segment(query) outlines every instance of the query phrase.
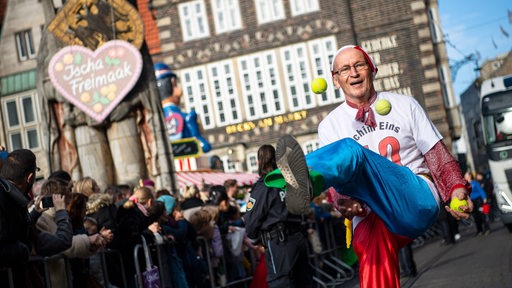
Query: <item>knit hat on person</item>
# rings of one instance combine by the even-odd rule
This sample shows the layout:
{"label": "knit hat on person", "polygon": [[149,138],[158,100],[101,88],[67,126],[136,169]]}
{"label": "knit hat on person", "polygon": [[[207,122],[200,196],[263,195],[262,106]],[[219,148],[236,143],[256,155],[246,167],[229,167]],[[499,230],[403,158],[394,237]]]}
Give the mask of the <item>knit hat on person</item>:
{"label": "knit hat on person", "polygon": [[352,48],[356,49],[362,52],[366,60],[369,65],[369,67],[373,73],[373,78],[375,78],[377,73],[378,69],[374,61],[373,60],[365,50],[360,47],[356,45],[347,45],[342,47],[334,54],[334,55],[330,68],[332,74],[334,71],[334,63],[336,59],[336,58],[342,51],[347,49]]}
{"label": "knit hat on person", "polygon": [[176,202],[174,198],[172,196],[168,195],[162,195],[156,200],[162,202],[163,202],[165,206],[166,214],[169,215],[173,212]]}
{"label": "knit hat on person", "polygon": [[53,171],[48,178],[49,179],[55,179],[68,183],[71,181],[71,176],[67,171],[61,170],[55,170],[57,171]]}
{"label": "knit hat on person", "polygon": [[144,187],[153,187],[154,189],[155,185],[155,182],[153,180],[149,179],[145,179],[141,181],[141,186]]}

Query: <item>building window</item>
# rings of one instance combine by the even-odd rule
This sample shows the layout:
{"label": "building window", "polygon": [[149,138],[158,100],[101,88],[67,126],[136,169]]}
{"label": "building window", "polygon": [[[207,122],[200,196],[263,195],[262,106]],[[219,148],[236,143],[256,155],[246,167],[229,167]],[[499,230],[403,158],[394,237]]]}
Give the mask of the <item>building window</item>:
{"label": "building window", "polygon": [[442,41],[442,34],[439,27],[440,23],[437,18],[437,13],[431,8],[430,8],[427,13],[428,13],[429,21],[430,28],[432,36],[432,39],[434,43],[438,43]]}
{"label": "building window", "polygon": [[290,111],[295,111],[308,108],[312,108],[315,104],[313,97],[313,93],[310,88],[309,84],[312,79],[310,72],[311,71],[308,60],[309,56],[305,44],[296,44],[298,45],[288,46],[280,50],[281,54],[282,68],[285,74],[284,79],[289,103]]}
{"label": "building window", "polygon": [[261,24],[268,23],[274,21],[285,19],[285,15],[282,0],[255,0],[255,7],[256,7],[258,23]]}
{"label": "building window", "polygon": [[485,143],[484,142],[482,127],[481,120],[479,119],[473,122],[473,124],[474,135],[475,135],[477,141],[476,142],[478,148],[484,148]]}
{"label": "building window", "polygon": [[317,140],[312,140],[305,142],[303,146],[304,148],[305,154],[308,154],[318,149],[319,148],[319,144]]}
{"label": "building window", "polygon": [[241,22],[241,18],[238,0],[213,0],[212,3],[212,8],[214,17],[214,21],[216,29],[216,33],[218,34],[235,30],[242,28]]}
{"label": "building window", "polygon": [[53,7],[56,9],[61,8],[63,5],[63,0],[54,0],[52,1],[53,3]]}
{"label": "building window", "polygon": [[449,108],[457,106],[452,103],[452,99],[454,99],[454,97],[450,91],[453,91],[448,88],[448,84],[445,71],[447,71],[446,67],[443,67],[446,65],[444,65],[439,68],[439,74],[441,85],[442,94],[444,102],[445,108]]}
{"label": "building window", "polygon": [[332,77],[330,73],[330,65],[334,57],[334,53],[337,51],[335,37],[325,37],[327,38],[322,38],[308,42],[309,54],[308,56],[310,59],[313,72],[312,78],[321,77],[325,78],[328,84],[326,92],[320,94],[316,94],[318,105],[325,105],[344,101],[344,96],[341,89],[334,89]]}
{"label": "building window", "polygon": [[40,148],[40,134],[38,124],[37,113],[34,98],[35,100],[35,95],[25,95],[20,96],[6,97],[2,100],[3,113],[4,119],[2,119],[6,128],[8,146],[8,150],[14,150],[23,148],[30,149],[36,149]]}
{"label": "building window", "polygon": [[319,9],[319,5],[318,0],[292,0],[290,1],[291,7],[291,16],[295,16],[312,12],[320,10]]}
{"label": "building window", "polygon": [[224,172],[230,173],[233,172],[237,172],[237,162],[231,160],[230,155],[225,156],[221,157],[222,163],[223,161]]}
{"label": "building window", "polygon": [[190,41],[210,36],[209,35],[209,30],[206,13],[204,2],[201,0],[192,1],[180,4],[178,5],[181,26],[184,41]]}
{"label": "building window", "polygon": [[258,173],[258,165],[257,156],[257,152],[251,152],[246,155],[247,170],[251,173]]}
{"label": "building window", "polygon": [[275,58],[276,58],[272,51],[259,53],[248,56],[242,57],[238,59],[238,65],[243,97],[245,106],[245,111],[248,120],[252,120],[267,117],[274,115],[283,113],[284,110],[278,73],[278,69]]}
{"label": "building window", "polygon": [[493,63],[492,61],[491,68],[492,66],[492,71],[495,71],[501,68],[502,64],[502,61],[494,61]]}
{"label": "building window", "polygon": [[31,30],[26,30],[19,32],[15,33],[15,37],[17,48],[18,56],[20,61],[25,61],[27,60],[36,58],[36,51]]}
{"label": "building window", "polygon": [[186,99],[185,104],[187,111],[195,110],[202,124],[203,128],[208,129],[213,128],[215,124],[212,118],[213,112],[210,101],[210,94],[207,80],[206,69],[199,67],[201,68],[194,68],[183,70],[181,73],[182,84],[184,93],[184,98]]}
{"label": "building window", "polygon": [[241,118],[241,111],[236,84],[236,77],[232,63],[230,60],[212,64],[208,66],[210,86],[212,87],[215,114],[217,126],[232,124],[240,122]]}

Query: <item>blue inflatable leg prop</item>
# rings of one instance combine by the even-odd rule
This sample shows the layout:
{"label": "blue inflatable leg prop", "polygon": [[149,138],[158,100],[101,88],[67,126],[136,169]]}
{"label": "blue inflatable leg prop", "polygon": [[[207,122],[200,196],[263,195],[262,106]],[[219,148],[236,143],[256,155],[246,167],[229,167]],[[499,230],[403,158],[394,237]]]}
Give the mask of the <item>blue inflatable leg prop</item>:
{"label": "blue inflatable leg prop", "polygon": [[363,201],[381,218],[391,232],[411,238],[415,238],[421,235],[436,221],[439,210],[438,204],[424,180],[416,175],[409,169],[396,164],[370,150],[363,147],[354,140],[347,138],[327,145],[306,155],[306,161],[309,168],[318,172],[324,176],[324,188],[333,187],[340,193]]}

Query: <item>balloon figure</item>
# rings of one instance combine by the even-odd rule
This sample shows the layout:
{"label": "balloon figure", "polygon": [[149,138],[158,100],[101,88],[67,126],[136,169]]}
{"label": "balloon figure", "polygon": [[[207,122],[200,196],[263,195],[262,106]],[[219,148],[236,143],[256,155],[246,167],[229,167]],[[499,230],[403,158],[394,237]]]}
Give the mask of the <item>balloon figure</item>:
{"label": "balloon figure", "polygon": [[187,113],[182,112],[179,106],[183,92],[179,84],[177,75],[164,63],[155,63],[154,68],[160,97],[164,113],[166,128],[171,142],[186,138],[195,138],[199,141],[202,151],[205,153],[211,151],[211,146],[206,139],[201,136],[200,131],[200,125],[197,118],[197,114],[194,109]]}

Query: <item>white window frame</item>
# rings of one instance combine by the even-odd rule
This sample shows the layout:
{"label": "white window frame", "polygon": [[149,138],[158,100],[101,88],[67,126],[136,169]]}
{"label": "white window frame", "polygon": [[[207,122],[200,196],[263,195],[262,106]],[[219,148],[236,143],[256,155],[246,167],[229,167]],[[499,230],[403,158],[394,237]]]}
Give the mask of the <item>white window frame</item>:
{"label": "white window frame", "polygon": [[178,7],[179,14],[181,27],[182,31],[183,41],[190,41],[199,39],[209,37],[210,35],[206,12],[205,5],[203,0],[197,0],[179,4]]}
{"label": "white window frame", "polygon": [[321,10],[320,9],[318,0],[291,0],[290,2],[291,14],[292,16],[296,16],[313,12]]}
{"label": "white window frame", "polygon": [[263,24],[284,19],[285,19],[284,5],[282,0],[254,0],[255,5],[257,14],[257,19],[259,24]]}
{"label": "white window frame", "polygon": [[53,6],[53,7],[57,9],[62,7],[63,5],[63,0],[52,0]]}
{"label": "white window frame", "polygon": [[293,45],[284,47],[280,49],[282,70],[285,74],[283,78],[287,93],[288,106],[291,112],[315,107],[316,103],[314,95],[310,87],[310,83],[313,79],[310,73],[309,58],[307,46],[303,43]]}
{"label": "white window frame", "polygon": [[220,156],[222,163],[223,161],[224,172],[230,173],[233,172],[237,172],[236,169],[236,161],[230,159],[232,158],[228,155],[226,155],[221,157]]}
{"label": "white window frame", "polygon": [[318,140],[311,140],[304,142],[303,147],[302,147],[306,155],[318,149],[319,148],[319,144]]}
{"label": "white window frame", "polygon": [[454,103],[453,103],[455,98],[452,92],[453,90],[448,87],[449,82],[448,84],[447,78],[446,76],[449,71],[449,67],[446,66],[448,65],[441,65],[439,68],[439,76],[441,84],[442,95],[444,100],[444,104],[446,108],[452,108],[458,106]]}
{"label": "white window frame", "polygon": [[212,111],[210,99],[211,99],[210,90],[208,83],[208,76],[205,66],[191,68],[180,71],[180,78],[184,81],[181,81],[183,89],[183,97],[186,99],[185,104],[186,112],[193,110],[194,108],[198,116],[204,129],[210,129],[215,127],[214,112],[216,111]]}
{"label": "white window frame", "polygon": [[17,32],[15,34],[15,40],[17,48],[18,57],[20,61],[25,61],[36,58],[37,52],[34,42],[34,40],[31,29],[28,29],[23,31]]}
{"label": "white window frame", "polygon": [[251,173],[258,173],[258,159],[257,152],[248,152],[246,156],[247,170]]}
{"label": "white window frame", "polygon": [[213,63],[207,66],[209,74],[208,75],[209,80],[212,91],[212,100],[214,104],[214,108],[217,126],[221,126],[238,123],[241,121],[242,117],[236,82],[238,80],[231,60],[226,60],[217,63]]}
{"label": "white window frame", "polygon": [[[1,104],[3,108],[3,119],[2,119],[5,128],[8,145],[8,150],[13,150],[23,148],[34,150],[39,150],[41,147],[41,133],[39,123],[40,123],[38,107],[36,102],[37,98],[35,92],[31,93],[26,93],[10,96],[2,97]],[[19,123],[12,124],[9,120],[10,110],[8,109],[9,104],[15,104],[16,116]],[[36,139],[37,143],[30,143],[30,138],[27,134],[36,132]],[[20,145],[15,145],[13,138],[15,134],[20,136]],[[32,112],[33,115],[30,115],[34,118],[30,121],[26,120],[28,116],[26,112],[29,107]],[[30,100],[32,105],[28,106],[24,100]]]}
{"label": "white window frame", "polygon": [[429,24],[432,36],[432,39],[434,43],[438,43],[442,41],[443,39],[442,32],[439,26],[440,26],[440,22],[438,20],[438,16],[436,10],[429,8],[427,13],[429,18]]}
{"label": "white window frame", "polygon": [[214,22],[217,34],[219,34],[232,31],[237,30],[242,28],[241,13],[240,15],[239,0],[212,0],[212,7]]}
{"label": "white window frame", "polygon": [[281,88],[277,58],[272,50],[245,56],[238,58],[238,74],[240,78],[246,116],[247,120],[251,120],[263,118],[284,113],[285,109]]}
{"label": "white window frame", "polygon": [[309,54],[313,73],[312,78],[323,77],[327,82],[327,90],[321,94],[316,94],[317,98],[317,103],[321,106],[327,105],[329,104],[343,102],[345,99],[344,95],[341,89],[335,89],[332,76],[330,72],[330,66],[332,61],[337,50],[336,45],[337,42],[335,37],[326,37],[313,40],[308,42]]}

